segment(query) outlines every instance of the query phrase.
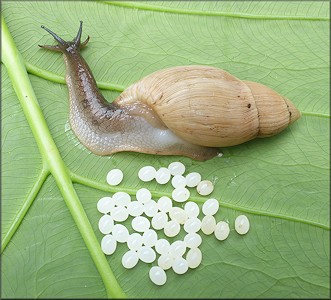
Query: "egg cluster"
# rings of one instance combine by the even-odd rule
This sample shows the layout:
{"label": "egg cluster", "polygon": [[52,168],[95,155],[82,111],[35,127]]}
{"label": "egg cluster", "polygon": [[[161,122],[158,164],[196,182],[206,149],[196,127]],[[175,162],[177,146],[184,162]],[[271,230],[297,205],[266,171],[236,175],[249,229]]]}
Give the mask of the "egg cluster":
{"label": "egg cluster", "polygon": [[[189,268],[193,269],[198,267],[202,260],[202,254],[199,248],[202,242],[202,237],[197,233],[201,230],[205,235],[214,234],[218,240],[225,240],[230,232],[229,224],[224,221],[217,222],[214,216],[219,209],[219,202],[213,198],[207,199],[202,206],[203,219],[199,220],[200,208],[195,202],[187,201],[190,196],[189,188],[196,187],[198,193],[205,196],[210,194],[214,188],[213,183],[208,180],[202,180],[201,175],[195,171],[184,176],[185,166],[179,162],[173,162],[167,168],[162,167],[157,170],[151,166],[145,166],[139,170],[138,177],[144,182],[155,180],[160,184],[165,184],[170,181],[174,189],[172,193],[172,199],[166,196],[162,196],[156,202],[152,197],[151,191],[143,187],[137,191],[133,200],[127,192],[115,192],[112,197],[102,197],[97,204],[98,211],[103,214],[98,223],[99,230],[104,236],[101,242],[101,249],[107,255],[114,254],[118,243],[126,243],[129,250],[122,256],[122,264],[124,268],[130,269],[137,265],[139,260],[148,263],[153,263],[157,258],[157,266],[151,267],[149,274],[151,281],[157,285],[164,285],[167,279],[165,270],[171,269],[178,274],[185,274]],[[249,222],[246,216],[242,215],[235,220],[235,230],[240,234],[246,234],[249,229]],[[118,169],[112,169],[107,176],[107,182],[111,185],[117,185],[123,180],[123,172]],[[179,234],[182,226],[186,234],[183,240],[176,240],[171,243],[166,239],[158,237],[157,231],[162,230],[165,236],[173,238]],[[130,233],[128,228],[119,223],[128,219],[132,216],[131,225],[134,232]],[[186,202],[183,207],[176,206],[176,203]]]}

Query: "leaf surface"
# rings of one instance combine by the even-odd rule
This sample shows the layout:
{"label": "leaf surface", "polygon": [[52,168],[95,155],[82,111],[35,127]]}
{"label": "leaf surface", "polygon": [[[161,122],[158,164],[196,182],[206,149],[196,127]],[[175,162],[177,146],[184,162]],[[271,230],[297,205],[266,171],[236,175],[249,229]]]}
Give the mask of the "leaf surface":
{"label": "leaf surface", "polygon": [[[103,237],[98,231],[99,214],[96,209],[98,199],[117,190],[124,190],[134,194],[142,185],[137,176],[138,169],[147,164],[158,168],[178,159],[185,163],[188,171],[199,171],[205,179],[215,180],[215,192],[211,195],[220,201],[221,209],[216,216],[217,220],[229,220],[232,231],[227,241],[219,242],[212,236],[203,236],[202,250],[203,260],[200,267],[181,276],[169,270],[167,283],[161,287],[153,286],[148,277],[149,265],[140,262],[133,270],[125,270],[120,263],[127,246],[120,244],[115,254],[107,258],[110,267],[126,296],[134,298],[177,297],[266,298],[326,298],[330,296],[329,245],[329,86],[329,2],[230,2],[52,2],[3,2],[3,14],[14,41],[27,66],[30,81],[51,135],[67,169],[75,190],[98,240]],[[77,31],[79,20],[84,20],[83,37],[90,35],[91,41],[82,53],[92,70],[107,100],[115,99],[122,89],[151,72],[171,66],[198,64],[219,67],[242,79],[262,82],[293,101],[303,114],[302,118],[279,135],[266,139],[259,139],[234,147],[223,149],[224,156],[205,162],[197,162],[183,157],[155,156],[136,153],[120,153],[107,157],[96,156],[84,148],[71,131],[68,122],[68,88],[58,81],[64,80],[65,68],[61,55],[39,49],[38,44],[53,44],[51,37],[39,27],[42,23],[65,39],[71,40]],[[2,297],[43,297],[98,298],[110,296],[100,274],[100,266],[95,263],[95,253],[82,240],[82,229],[63,199],[63,193],[53,174],[49,172],[37,147],[46,138],[40,135],[35,138],[12,85],[6,69],[2,63],[2,242]],[[245,237],[234,233],[234,218],[243,212],[251,220],[251,230]],[[105,175],[114,167],[121,168],[126,176],[119,187],[111,189],[105,184]],[[171,194],[171,188],[153,182],[144,184],[156,196]],[[200,204],[206,199],[192,191],[192,199]]]}

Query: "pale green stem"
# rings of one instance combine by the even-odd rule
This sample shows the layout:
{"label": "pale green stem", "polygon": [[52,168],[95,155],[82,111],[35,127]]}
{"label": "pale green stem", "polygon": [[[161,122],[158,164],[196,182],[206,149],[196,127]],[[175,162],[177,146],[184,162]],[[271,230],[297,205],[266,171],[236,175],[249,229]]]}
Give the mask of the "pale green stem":
{"label": "pale green stem", "polygon": [[38,147],[47,170],[53,175],[62,195],[71,214],[84,240],[94,262],[104,282],[108,297],[115,297],[122,298],[126,296],[118,283],[113,273],[105,256],[101,250],[99,242],[96,237],[82,205],[73,186],[69,171],[64,163],[52,137],[41,109],[38,103],[26,70],[23,58],[17,48],[2,15],[1,25],[2,29],[1,41],[2,45],[2,60],[6,67],[10,78],[27,120],[38,145]]}

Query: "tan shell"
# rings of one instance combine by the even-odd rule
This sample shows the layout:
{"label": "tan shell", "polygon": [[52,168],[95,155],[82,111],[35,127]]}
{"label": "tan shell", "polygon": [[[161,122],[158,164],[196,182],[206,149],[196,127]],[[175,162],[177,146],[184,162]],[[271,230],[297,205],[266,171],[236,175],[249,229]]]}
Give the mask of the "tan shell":
{"label": "tan shell", "polygon": [[300,117],[300,113],[291,102],[271,89],[261,84],[247,81],[242,81],[223,70],[212,67],[202,66],[182,66],[162,70],[145,77],[131,86],[120,95],[116,102],[120,106],[138,101],[147,104],[157,115],[160,120],[150,120],[157,123],[163,124],[183,139],[193,144],[211,147],[220,147],[236,145],[250,140],[256,137],[265,137],[277,134]]}

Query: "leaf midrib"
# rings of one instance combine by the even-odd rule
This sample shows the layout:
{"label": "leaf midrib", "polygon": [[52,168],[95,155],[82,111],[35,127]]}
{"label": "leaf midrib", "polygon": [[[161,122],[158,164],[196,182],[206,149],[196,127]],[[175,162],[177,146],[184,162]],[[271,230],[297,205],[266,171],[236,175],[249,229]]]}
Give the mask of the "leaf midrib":
{"label": "leaf midrib", "polygon": [[248,14],[242,13],[228,12],[216,11],[204,10],[200,10],[184,9],[159,6],[153,4],[149,4],[136,2],[132,2],[124,1],[126,2],[116,1],[117,2],[109,1],[102,1],[103,3],[115,6],[119,6],[127,8],[136,9],[147,10],[155,12],[171,13],[191,15],[219,16],[231,18],[257,19],[266,20],[296,20],[319,21],[329,21],[330,17],[323,17],[301,16],[293,16],[271,15]]}

